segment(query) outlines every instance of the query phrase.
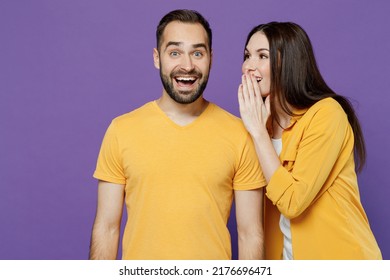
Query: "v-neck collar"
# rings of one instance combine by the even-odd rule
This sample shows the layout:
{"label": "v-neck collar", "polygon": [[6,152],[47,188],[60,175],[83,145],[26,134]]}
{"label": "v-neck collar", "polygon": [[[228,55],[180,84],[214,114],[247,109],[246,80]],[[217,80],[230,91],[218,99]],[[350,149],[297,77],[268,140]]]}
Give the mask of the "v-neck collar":
{"label": "v-neck collar", "polygon": [[193,126],[202,121],[213,109],[215,105],[213,103],[209,102],[203,112],[191,122],[185,125],[180,125],[175,122],[170,118],[167,115],[158,105],[156,100],[155,100],[151,102],[152,104],[158,112],[165,120],[169,124],[177,129],[188,129]]}

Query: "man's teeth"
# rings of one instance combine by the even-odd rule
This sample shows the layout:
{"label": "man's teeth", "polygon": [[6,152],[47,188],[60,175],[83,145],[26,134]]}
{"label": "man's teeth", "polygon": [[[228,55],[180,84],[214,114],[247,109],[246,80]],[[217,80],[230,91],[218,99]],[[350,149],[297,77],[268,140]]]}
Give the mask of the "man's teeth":
{"label": "man's teeth", "polygon": [[176,80],[186,82],[191,82],[196,80],[196,78],[194,77],[177,77]]}

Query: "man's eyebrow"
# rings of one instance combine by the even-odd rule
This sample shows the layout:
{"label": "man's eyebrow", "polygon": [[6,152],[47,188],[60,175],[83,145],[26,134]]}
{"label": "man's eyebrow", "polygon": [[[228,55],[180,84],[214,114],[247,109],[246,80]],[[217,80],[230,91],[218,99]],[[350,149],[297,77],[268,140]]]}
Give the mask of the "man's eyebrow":
{"label": "man's eyebrow", "polygon": [[[177,46],[179,47],[183,45],[183,42],[181,42],[169,41],[166,46],[165,49],[165,50],[170,46]],[[203,49],[207,50],[207,45],[203,43],[197,43],[199,44],[194,44],[191,46],[195,49],[200,48],[205,48]]]}
{"label": "man's eyebrow", "polygon": [[179,46],[184,44],[181,42],[179,42],[169,41],[166,46],[165,49],[165,51],[168,47],[173,45],[174,46]]}
{"label": "man's eyebrow", "polygon": [[207,48],[206,44],[202,43],[198,43],[200,44],[196,44],[192,45],[194,49],[195,48],[205,48],[203,49],[207,50]]}

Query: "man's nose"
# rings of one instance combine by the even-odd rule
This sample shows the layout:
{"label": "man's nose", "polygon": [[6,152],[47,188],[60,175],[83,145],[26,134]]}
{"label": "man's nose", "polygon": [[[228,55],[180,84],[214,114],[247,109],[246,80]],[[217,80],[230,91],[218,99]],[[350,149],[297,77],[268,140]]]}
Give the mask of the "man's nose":
{"label": "man's nose", "polygon": [[190,55],[184,55],[182,58],[181,64],[181,68],[187,71],[187,72],[191,71],[194,67],[194,65],[192,59]]}

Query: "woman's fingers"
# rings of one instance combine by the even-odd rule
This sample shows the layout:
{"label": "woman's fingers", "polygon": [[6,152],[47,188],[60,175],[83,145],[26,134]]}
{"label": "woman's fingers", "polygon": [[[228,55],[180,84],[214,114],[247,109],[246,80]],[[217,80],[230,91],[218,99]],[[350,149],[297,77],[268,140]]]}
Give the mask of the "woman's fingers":
{"label": "woman's fingers", "polygon": [[255,76],[248,74],[244,74],[242,77],[242,83],[238,89],[238,96],[240,108],[240,113],[249,116],[249,115],[253,118],[258,118],[258,121],[265,122],[269,115],[270,109],[270,104],[268,96],[264,102],[261,94],[261,90]]}
{"label": "woman's fingers", "polygon": [[251,104],[253,104],[255,101],[255,93],[253,83],[250,75],[246,74],[244,77],[246,83],[246,87],[248,94],[248,98]]}
{"label": "woman's fingers", "polygon": [[262,106],[264,103],[261,94],[261,90],[256,78],[254,75],[250,75],[250,77],[253,89],[254,95],[254,99],[256,106]]}
{"label": "woman's fingers", "polygon": [[270,96],[267,96],[264,103],[265,105],[266,110],[267,110],[269,116],[270,110]]}
{"label": "woman's fingers", "polygon": [[245,100],[243,92],[243,86],[244,85],[240,84],[238,90],[238,99],[240,111],[243,109],[245,102]]}
{"label": "woman's fingers", "polygon": [[251,99],[250,94],[248,87],[248,85],[246,75],[243,75],[242,78],[242,94],[245,102],[250,102]]}

